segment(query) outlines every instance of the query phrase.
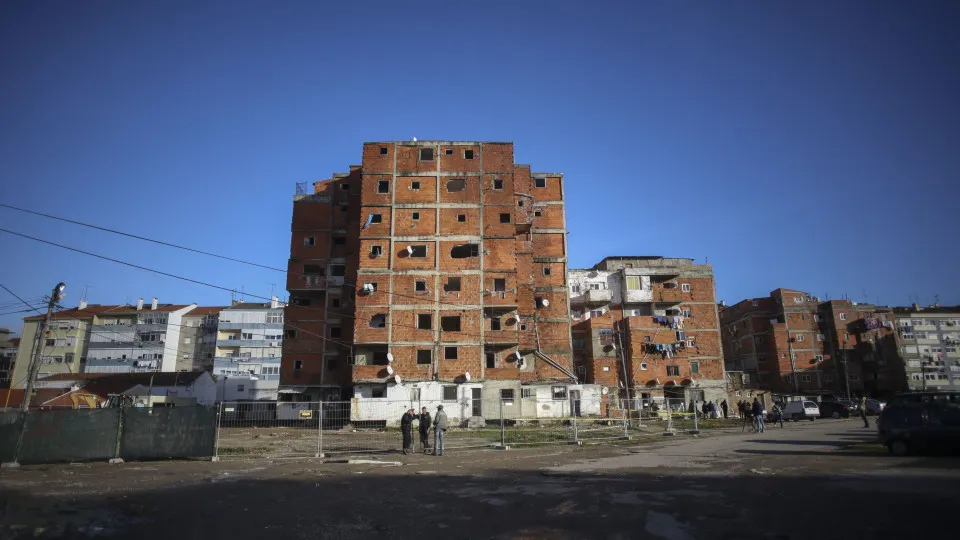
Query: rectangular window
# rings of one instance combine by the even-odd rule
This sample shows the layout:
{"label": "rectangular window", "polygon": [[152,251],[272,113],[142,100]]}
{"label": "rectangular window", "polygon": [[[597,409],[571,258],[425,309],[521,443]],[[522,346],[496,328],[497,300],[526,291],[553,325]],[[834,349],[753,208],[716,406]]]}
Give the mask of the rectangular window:
{"label": "rectangular window", "polygon": [[640,369],[643,370],[648,370],[648,365],[646,362],[642,362],[640,365]]}
{"label": "rectangular window", "polygon": [[388,154],[388,148],[386,147],[379,147],[379,155],[384,156]]}
{"label": "rectangular window", "polygon": [[297,331],[292,329],[285,331],[285,339],[289,340],[293,340],[296,339],[297,335]]}
{"label": "rectangular window", "polygon": [[692,312],[690,308],[683,308],[681,311],[683,317],[688,318],[692,317]]}
{"label": "rectangular window", "polygon": [[535,183],[535,187],[538,188],[546,188],[546,178],[536,178],[534,179]]}
{"label": "rectangular window", "polygon": [[337,236],[333,237],[333,245],[338,246],[344,246],[346,243],[346,238],[342,236]]}
{"label": "rectangular window", "polygon": [[419,148],[419,161],[434,161],[434,152],[433,148]]}
{"label": "rectangular window", "polygon": [[448,332],[459,332],[461,329],[461,320],[460,316],[442,316],[441,319],[441,330]]}
{"label": "rectangular window", "polygon": [[443,401],[448,401],[448,402],[457,400],[457,386],[443,386]]}
{"label": "rectangular window", "polygon": [[754,343],[757,345],[763,344],[764,340],[763,336],[755,336],[754,339]]}
{"label": "rectangular window", "polygon": [[756,300],[753,300],[751,303],[753,307],[757,307],[759,304],[760,303]]}
{"label": "rectangular window", "polygon": [[502,179],[494,179],[493,182],[493,189],[496,190],[500,190],[504,189],[504,184]]}
{"label": "rectangular window", "polygon": [[382,194],[389,193],[390,182],[386,180],[379,180],[378,183],[377,192]]}
{"label": "rectangular window", "polygon": [[183,339],[185,344],[190,344],[191,342],[191,338],[187,337]]}
{"label": "rectangular window", "polygon": [[334,308],[340,308],[341,306],[341,300],[338,298],[332,298],[331,301],[331,307]]}
{"label": "rectangular window", "polygon": [[371,246],[370,256],[374,258],[379,258],[382,254],[382,246],[376,245],[372,245],[374,246]]}
{"label": "rectangular window", "polygon": [[432,329],[432,314],[417,314],[417,328],[420,329],[428,330]]}
{"label": "rectangular window", "polygon": [[679,366],[673,365],[668,365],[667,368],[667,375],[670,376],[679,376],[680,374]]}
{"label": "rectangular window", "polygon": [[339,327],[332,327],[330,328],[329,337],[332,338],[340,338],[341,336],[341,328]]}
{"label": "rectangular window", "polygon": [[542,210],[538,209],[534,211],[534,216],[537,217],[541,217],[542,215]]}
{"label": "rectangular window", "polygon": [[505,282],[506,282],[505,278],[494,278],[494,292],[505,292],[505,286],[506,288]]}
{"label": "rectangular window", "polygon": [[817,362],[818,363],[823,362],[824,358],[823,355],[815,355],[815,362]]}
{"label": "rectangular window", "polygon": [[500,396],[501,400],[508,402],[512,402],[515,396],[514,389],[500,389]]}
{"label": "rectangular window", "polygon": [[295,360],[294,363],[294,370],[297,371],[301,370],[303,366],[303,361],[301,360]]}
{"label": "rectangular window", "polygon": [[509,224],[511,221],[511,214],[507,213],[500,213],[499,216],[499,220],[501,224]]}
{"label": "rectangular window", "polygon": [[486,368],[496,368],[496,354],[488,350],[485,354],[485,362]]}
{"label": "rectangular window", "polygon": [[382,223],[382,214],[371,214],[370,217],[370,223],[373,224],[378,224]]}
{"label": "rectangular window", "polygon": [[266,324],[283,324],[283,312],[268,312],[266,315]]}
{"label": "rectangular window", "polygon": [[65,353],[64,356],[64,363],[71,364],[74,362],[75,354],[73,353]]}
{"label": "rectangular window", "polygon": [[603,315],[603,311],[601,310],[592,310],[590,311],[591,317],[599,317]]}
{"label": "rectangular window", "polygon": [[695,374],[699,374],[699,362],[694,361],[690,361],[690,372],[692,375]]}
{"label": "rectangular window", "polygon": [[339,185],[341,191],[349,191],[349,183],[342,183]]}
{"label": "rectangular window", "polygon": [[413,245],[408,247],[410,248],[409,256],[412,258],[423,258],[427,257],[427,245]]}
{"label": "rectangular window", "polygon": [[474,150],[470,149],[471,150],[464,150],[464,159],[469,160],[473,160],[474,158]]}
{"label": "rectangular window", "polygon": [[758,364],[767,362],[767,358],[765,357],[757,357],[757,360]]}
{"label": "rectangular window", "polygon": [[568,397],[567,386],[552,386],[551,389],[552,396],[554,400],[562,400]]}
{"label": "rectangular window", "polygon": [[552,271],[551,267],[549,266],[544,266],[542,271],[544,276],[550,276]]}
{"label": "rectangular window", "polygon": [[493,331],[500,331],[501,329],[501,319],[498,317],[492,317],[490,320],[490,330]]}
{"label": "rectangular window", "polygon": [[446,148],[444,151],[445,155],[453,155],[453,149],[449,148]]}
{"label": "rectangular window", "polygon": [[458,360],[458,348],[455,346],[448,346],[444,348],[444,358],[447,360]]}
{"label": "rectangular window", "polygon": [[682,292],[689,292],[691,291],[691,287],[690,284],[686,283],[681,284],[681,288]]}
{"label": "rectangular window", "polygon": [[457,217],[457,221],[460,222],[466,222],[466,218],[465,214],[458,214]]}
{"label": "rectangular window", "polygon": [[801,342],[805,341],[805,337],[803,334],[799,334],[795,336],[795,341],[800,342]]}
{"label": "rectangular window", "polygon": [[46,339],[45,342],[45,346],[47,346],[52,347],[56,345],[56,340],[54,339]]}
{"label": "rectangular window", "polygon": [[535,390],[531,388],[522,388],[521,391],[521,397],[525,399],[531,399],[536,397]]}
{"label": "rectangular window", "polygon": [[808,383],[812,382],[812,380],[811,375],[807,374],[803,374],[802,376],[801,374],[801,382]]}
{"label": "rectangular window", "polygon": [[642,282],[640,276],[626,276],[627,288],[629,290],[642,290]]}
{"label": "rectangular window", "polygon": [[444,288],[446,292],[457,292],[461,291],[461,277],[448,277],[447,282]]}
{"label": "rectangular window", "polygon": [[426,280],[416,280],[415,283],[415,292],[427,292]]}
{"label": "rectangular window", "polygon": [[308,236],[303,238],[303,244],[306,246],[314,246],[315,244],[315,237],[313,236]]}
{"label": "rectangular window", "polygon": [[417,350],[417,365],[428,365],[432,363],[432,350],[426,349]]}
{"label": "rectangular window", "polygon": [[846,320],[846,313],[840,313],[839,317],[841,321],[842,320]]}
{"label": "rectangular window", "polygon": [[419,181],[413,181],[412,183],[411,181],[410,189],[413,190],[420,190],[421,185]]}
{"label": "rectangular window", "polygon": [[420,220],[420,212],[412,212],[411,218],[415,221]]}
{"label": "rectangular window", "polygon": [[371,389],[371,397],[374,398],[384,398],[385,396],[385,388],[383,387],[375,387]]}

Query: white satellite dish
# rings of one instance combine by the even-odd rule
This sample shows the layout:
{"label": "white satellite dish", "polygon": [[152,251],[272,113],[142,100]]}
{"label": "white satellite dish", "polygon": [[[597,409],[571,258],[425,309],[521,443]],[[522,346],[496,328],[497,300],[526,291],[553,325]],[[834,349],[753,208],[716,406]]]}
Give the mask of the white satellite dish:
{"label": "white satellite dish", "polygon": [[469,381],[471,380],[471,376],[469,372],[466,372],[464,375],[464,377],[465,381]]}
{"label": "white satellite dish", "polygon": [[394,355],[393,357],[392,353],[387,353],[387,360],[390,364],[391,363],[394,361]]}
{"label": "white satellite dish", "polygon": [[396,375],[395,374],[394,379],[397,385],[401,385],[402,383],[401,377],[398,375]]}
{"label": "white satellite dish", "polygon": [[406,248],[408,255],[412,255],[413,253],[413,247],[408,245]]}
{"label": "white satellite dish", "polygon": [[394,373],[394,371],[392,367],[388,365],[386,368],[388,375],[393,375]]}
{"label": "white satellite dish", "polygon": [[607,395],[609,393],[609,389],[607,387],[603,387],[601,391],[601,392],[603,395]]}
{"label": "white satellite dish", "polygon": [[523,356],[518,352],[520,351],[515,351],[514,354],[516,358],[518,361],[522,361],[523,360]]}
{"label": "white satellite dish", "polygon": [[548,307],[550,303],[549,304],[549,300],[545,299],[542,299],[541,303],[543,307]]}

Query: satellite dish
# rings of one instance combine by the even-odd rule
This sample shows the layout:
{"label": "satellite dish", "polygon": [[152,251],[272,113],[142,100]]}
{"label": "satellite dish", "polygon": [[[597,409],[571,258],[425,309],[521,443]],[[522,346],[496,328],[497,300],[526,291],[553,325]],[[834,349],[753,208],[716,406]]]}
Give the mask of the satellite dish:
{"label": "satellite dish", "polygon": [[386,368],[388,375],[392,375],[394,374],[394,370],[391,365],[390,367],[389,364]]}
{"label": "satellite dish", "polygon": [[387,361],[391,363],[394,361],[394,356],[391,354],[393,353],[387,353]]}
{"label": "satellite dish", "polygon": [[523,356],[518,352],[520,351],[515,351],[514,354],[517,359],[517,360],[522,362],[523,358]]}
{"label": "satellite dish", "polygon": [[412,255],[413,253],[413,247],[408,245],[406,248],[408,255]]}
{"label": "satellite dish", "polygon": [[401,385],[402,383],[401,377],[398,375],[396,375],[395,374],[394,379],[397,385]]}
{"label": "satellite dish", "polygon": [[469,372],[466,372],[464,375],[464,377],[465,381],[469,381],[471,380],[471,376]]}
{"label": "satellite dish", "polygon": [[542,299],[541,303],[543,307],[548,307],[550,303],[549,304],[549,300],[545,299]]}
{"label": "satellite dish", "polygon": [[607,387],[603,387],[601,391],[601,392],[603,395],[607,395],[609,393],[609,389]]}

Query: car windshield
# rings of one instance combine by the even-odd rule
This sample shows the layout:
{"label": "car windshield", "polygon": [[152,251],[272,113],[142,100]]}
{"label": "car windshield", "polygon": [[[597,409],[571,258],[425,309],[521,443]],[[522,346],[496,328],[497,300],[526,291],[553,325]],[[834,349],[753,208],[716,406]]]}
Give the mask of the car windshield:
{"label": "car windshield", "polygon": [[806,408],[817,408],[817,404],[812,402],[804,402],[805,409]]}

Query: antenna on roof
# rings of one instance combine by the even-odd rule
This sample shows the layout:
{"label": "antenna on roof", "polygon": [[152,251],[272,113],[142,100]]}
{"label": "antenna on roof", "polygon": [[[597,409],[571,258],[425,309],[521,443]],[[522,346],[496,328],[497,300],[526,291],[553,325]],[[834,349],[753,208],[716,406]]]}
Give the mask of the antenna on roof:
{"label": "antenna on roof", "polygon": [[416,137],[412,137],[412,142],[417,142],[417,138]]}

